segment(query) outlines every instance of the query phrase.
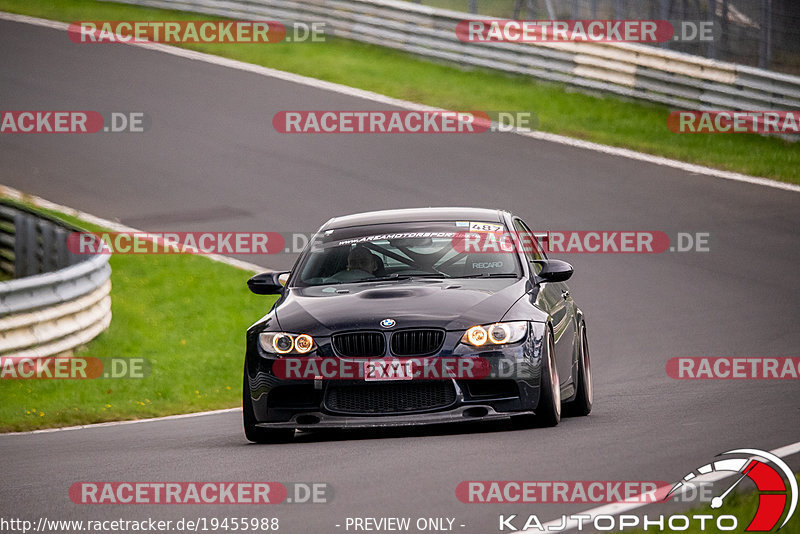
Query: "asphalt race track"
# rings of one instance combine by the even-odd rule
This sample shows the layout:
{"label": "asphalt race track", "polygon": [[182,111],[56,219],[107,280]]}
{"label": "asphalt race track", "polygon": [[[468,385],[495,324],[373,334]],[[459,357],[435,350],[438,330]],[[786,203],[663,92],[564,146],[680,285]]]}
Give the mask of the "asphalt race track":
{"label": "asphalt race track", "polygon": [[[0,436],[0,515],[50,519],[241,516],[280,517],[282,532],[342,532],[346,516],[454,517],[457,533],[496,533],[498,513],[539,514],[543,520],[592,508],[588,505],[464,505],[455,498],[455,485],[464,480],[674,480],[726,450],[745,447],[769,450],[800,441],[800,389],[797,381],[677,381],[665,375],[666,360],[676,356],[800,356],[799,193],[721,179],[508,134],[458,135],[280,135],[270,125],[274,112],[297,109],[381,109],[380,104],[280,80],[124,45],[72,46],[64,32],[0,20],[0,49],[10,50],[0,65],[0,101],[5,109],[143,110],[153,121],[145,134],[7,135],[0,138],[0,183],[144,230],[312,231],[331,216],[374,209],[444,205],[506,207],[541,228],[565,230],[651,230],[710,233],[710,252],[562,255],[577,267],[570,289],[587,316],[595,383],[595,409],[589,418],[566,419],[556,428],[515,431],[502,425],[408,431],[302,434],[294,444],[257,446],[245,442],[238,412],[172,420],[38,434]],[[66,494],[73,482],[110,480],[328,482],[335,491],[330,504],[259,507],[155,506],[78,506]],[[270,267],[290,267],[293,257],[279,255],[245,259]],[[796,469],[800,461],[796,455],[787,460]]]}

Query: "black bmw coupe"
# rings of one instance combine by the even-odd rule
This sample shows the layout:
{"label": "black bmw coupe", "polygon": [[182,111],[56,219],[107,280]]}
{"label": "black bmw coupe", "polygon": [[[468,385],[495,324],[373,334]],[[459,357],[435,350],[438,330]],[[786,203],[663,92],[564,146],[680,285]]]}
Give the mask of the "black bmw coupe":
{"label": "black bmw coupe", "polygon": [[592,410],[592,381],[585,319],[565,283],[574,271],[569,263],[547,258],[532,230],[517,216],[502,210],[450,207],[380,211],[333,218],[319,229],[290,272],[269,272],[253,276],[247,283],[253,293],[280,295],[269,312],[248,329],[243,384],[243,420],[246,437],[253,442],[289,441],[297,429],[397,426],[511,418],[522,425],[557,426],[563,413],[586,416]]}

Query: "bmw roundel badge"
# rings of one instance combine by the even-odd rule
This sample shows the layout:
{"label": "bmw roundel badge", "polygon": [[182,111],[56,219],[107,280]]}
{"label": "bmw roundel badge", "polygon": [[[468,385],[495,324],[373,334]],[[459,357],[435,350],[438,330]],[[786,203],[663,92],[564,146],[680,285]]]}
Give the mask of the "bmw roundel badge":
{"label": "bmw roundel badge", "polygon": [[384,328],[389,328],[393,327],[396,323],[395,319],[387,318],[380,322],[380,326]]}

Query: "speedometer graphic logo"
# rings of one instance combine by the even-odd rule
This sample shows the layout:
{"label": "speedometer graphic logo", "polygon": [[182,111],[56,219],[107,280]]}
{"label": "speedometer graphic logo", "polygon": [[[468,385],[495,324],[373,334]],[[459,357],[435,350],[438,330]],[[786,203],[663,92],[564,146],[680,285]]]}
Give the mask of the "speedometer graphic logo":
{"label": "speedometer graphic logo", "polygon": [[674,485],[667,496],[668,498],[684,485],[703,475],[715,472],[732,472],[738,474],[737,480],[721,494],[712,499],[711,508],[716,509],[723,507],[726,497],[746,478],[750,479],[755,485],[759,494],[759,500],[757,513],[745,531],[752,532],[761,532],[773,530],[783,516],[783,521],[778,529],[782,528],[792,517],[797,506],[798,496],[798,484],[790,468],[778,457],[768,452],[755,449],[737,449],[723,453],[717,456],[736,455],[749,455],[749,458],[731,458],[721,459],[702,466],[684,476],[682,480]]}

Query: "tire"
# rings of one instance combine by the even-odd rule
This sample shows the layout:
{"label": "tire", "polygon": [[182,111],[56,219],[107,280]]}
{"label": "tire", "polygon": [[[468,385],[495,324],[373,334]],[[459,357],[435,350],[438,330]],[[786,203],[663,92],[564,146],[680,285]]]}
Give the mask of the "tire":
{"label": "tire", "polygon": [[542,362],[542,370],[540,390],[540,398],[536,411],[536,425],[542,427],[552,427],[559,424],[561,416],[561,404],[560,383],[555,358],[555,350],[552,332],[548,326],[546,337],[546,354],[543,355]]}
{"label": "tire", "polygon": [[291,441],[294,436],[294,429],[269,429],[257,427],[251,398],[247,371],[245,368],[243,380],[243,425],[246,438],[250,441],[256,443],[283,443]]}
{"label": "tire", "polygon": [[580,355],[581,359],[578,366],[577,389],[574,400],[565,405],[565,414],[572,416],[587,416],[591,412],[593,403],[593,388],[591,368],[591,362],[589,354],[588,341],[585,323],[582,321],[580,330],[581,334],[580,341],[581,346]]}

